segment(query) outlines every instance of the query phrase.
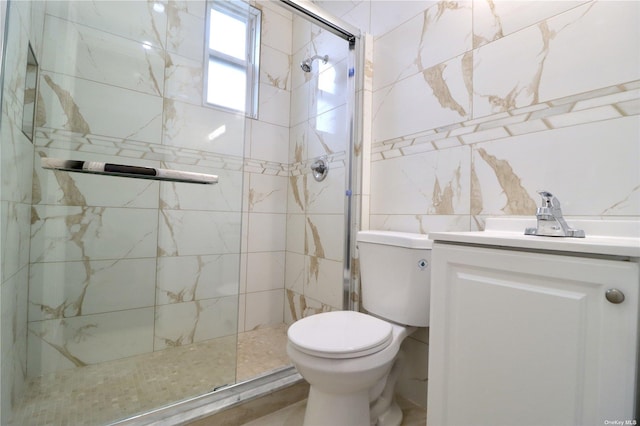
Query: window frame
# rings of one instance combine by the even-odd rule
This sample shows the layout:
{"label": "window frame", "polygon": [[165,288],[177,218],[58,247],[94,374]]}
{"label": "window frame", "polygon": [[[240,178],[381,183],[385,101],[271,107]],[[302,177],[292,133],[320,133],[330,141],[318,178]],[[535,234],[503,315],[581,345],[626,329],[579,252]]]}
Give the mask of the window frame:
{"label": "window frame", "polygon": [[[258,119],[258,101],[260,77],[259,70],[261,23],[262,14],[261,10],[242,1],[236,0],[229,1],[211,0],[207,2],[206,28],[204,54],[205,68],[203,78],[203,99],[204,105],[232,112],[241,113],[248,117]],[[246,90],[244,111],[227,106],[211,102],[208,98],[209,76],[209,67],[211,59],[241,70],[245,73],[246,81]],[[246,42],[245,46],[246,58],[243,60],[213,49],[209,46],[211,23],[211,10],[221,13],[245,23],[246,33]]]}

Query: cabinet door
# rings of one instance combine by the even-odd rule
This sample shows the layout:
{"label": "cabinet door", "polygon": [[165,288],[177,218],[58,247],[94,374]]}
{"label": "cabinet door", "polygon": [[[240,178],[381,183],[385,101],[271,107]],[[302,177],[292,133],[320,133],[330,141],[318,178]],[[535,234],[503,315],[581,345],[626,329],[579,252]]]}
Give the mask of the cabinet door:
{"label": "cabinet door", "polygon": [[[453,425],[604,425],[606,420],[630,420],[634,418],[634,401],[636,389],[639,269],[637,263],[632,262],[452,245],[436,243],[433,250],[429,357],[428,424],[436,426]],[[605,291],[615,287],[626,295],[625,301],[617,305],[606,300]]]}

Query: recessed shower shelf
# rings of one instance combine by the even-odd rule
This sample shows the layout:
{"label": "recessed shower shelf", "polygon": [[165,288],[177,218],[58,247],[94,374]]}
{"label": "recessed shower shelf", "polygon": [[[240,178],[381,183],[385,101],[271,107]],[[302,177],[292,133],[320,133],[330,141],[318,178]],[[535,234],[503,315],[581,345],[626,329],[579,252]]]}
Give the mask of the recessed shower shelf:
{"label": "recessed shower shelf", "polygon": [[115,164],[91,161],[74,160],[70,160],[50,158],[41,158],[41,164],[42,168],[46,169],[113,176],[143,179],[178,182],[202,184],[213,184],[218,183],[218,176],[207,174],[167,169]]}

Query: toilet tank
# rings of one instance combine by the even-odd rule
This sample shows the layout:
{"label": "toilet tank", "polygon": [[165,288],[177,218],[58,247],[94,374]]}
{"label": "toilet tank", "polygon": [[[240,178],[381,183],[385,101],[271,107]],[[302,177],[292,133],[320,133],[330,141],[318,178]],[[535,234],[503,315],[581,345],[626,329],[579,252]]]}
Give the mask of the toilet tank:
{"label": "toilet tank", "polygon": [[362,304],[366,311],[399,324],[424,327],[429,325],[431,254],[432,242],[426,235],[391,231],[360,231],[357,235],[361,281],[361,294]]}

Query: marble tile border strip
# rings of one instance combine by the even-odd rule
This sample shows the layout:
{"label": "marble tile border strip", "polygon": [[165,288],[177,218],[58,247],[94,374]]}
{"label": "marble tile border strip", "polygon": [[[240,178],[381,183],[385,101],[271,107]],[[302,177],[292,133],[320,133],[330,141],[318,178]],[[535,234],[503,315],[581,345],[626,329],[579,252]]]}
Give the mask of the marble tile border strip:
{"label": "marble tile border strip", "polygon": [[627,83],[608,87],[545,102],[433,129],[415,134],[374,143],[372,147],[371,161],[378,161],[464,145],[468,145],[500,139],[508,137],[594,122],[620,118],[627,116],[640,115],[640,79]]}
{"label": "marble tile border strip", "polygon": [[[86,156],[85,160],[90,160],[91,154],[111,155],[120,157],[205,167],[218,170],[242,171],[244,166],[244,172],[286,177],[297,176],[311,173],[310,166],[316,159],[311,159],[289,164],[263,160],[246,159],[236,156],[218,154],[188,148],[167,146],[132,140],[124,140],[107,136],[83,135],[66,130],[42,128],[38,128],[36,132],[36,142],[39,147],[67,150],[71,152],[78,153],[77,157]],[[344,151],[323,156],[328,160],[330,168],[344,168],[346,155]]]}

